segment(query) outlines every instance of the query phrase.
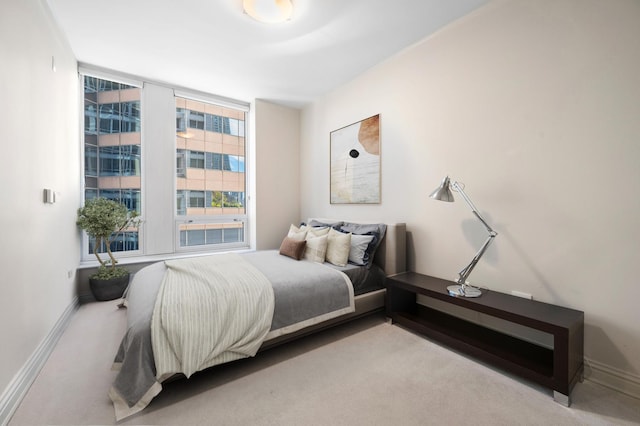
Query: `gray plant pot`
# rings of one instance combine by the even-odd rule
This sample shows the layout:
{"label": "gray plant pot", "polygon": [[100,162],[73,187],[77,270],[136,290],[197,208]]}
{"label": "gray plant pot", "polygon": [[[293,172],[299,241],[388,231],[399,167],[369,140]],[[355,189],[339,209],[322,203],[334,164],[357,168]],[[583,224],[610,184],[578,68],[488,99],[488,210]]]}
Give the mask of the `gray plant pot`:
{"label": "gray plant pot", "polygon": [[129,283],[130,274],[121,277],[105,280],[103,279],[89,278],[90,288],[96,300],[103,301],[113,300],[122,297],[123,294]]}

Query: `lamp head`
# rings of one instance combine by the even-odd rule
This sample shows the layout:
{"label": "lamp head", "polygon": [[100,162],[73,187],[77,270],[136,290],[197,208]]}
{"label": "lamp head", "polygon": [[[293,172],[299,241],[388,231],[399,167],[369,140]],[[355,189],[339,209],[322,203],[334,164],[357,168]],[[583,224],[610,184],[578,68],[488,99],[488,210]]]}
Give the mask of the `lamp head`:
{"label": "lamp head", "polygon": [[452,202],[454,201],[454,198],[450,188],[450,180],[448,176],[445,176],[442,181],[439,187],[437,188],[430,194],[430,198],[441,201]]}

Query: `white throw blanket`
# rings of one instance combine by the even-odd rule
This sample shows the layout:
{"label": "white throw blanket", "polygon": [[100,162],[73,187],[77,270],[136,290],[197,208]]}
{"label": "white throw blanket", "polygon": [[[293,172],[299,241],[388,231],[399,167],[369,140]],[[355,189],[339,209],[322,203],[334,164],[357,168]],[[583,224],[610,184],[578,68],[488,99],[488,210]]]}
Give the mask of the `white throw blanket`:
{"label": "white throw blanket", "polygon": [[165,262],[167,269],[157,298],[151,322],[152,344],[156,368],[156,377],[161,382],[176,373],[182,373],[189,377],[195,372],[215,365],[255,355],[270,329],[274,308],[273,286],[263,274],[237,254],[231,253]]}

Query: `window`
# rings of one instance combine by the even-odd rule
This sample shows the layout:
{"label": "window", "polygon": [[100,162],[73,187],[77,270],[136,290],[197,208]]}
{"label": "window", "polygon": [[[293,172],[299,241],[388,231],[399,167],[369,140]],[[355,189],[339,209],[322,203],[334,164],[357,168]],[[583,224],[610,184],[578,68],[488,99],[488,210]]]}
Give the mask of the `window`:
{"label": "window", "polygon": [[[83,79],[84,93],[84,178],[85,199],[103,197],[115,200],[140,213],[141,207],[141,169],[140,104],[141,90],[137,87],[85,75]],[[139,250],[139,231],[131,228],[119,235],[111,247],[112,251],[126,252]],[[91,252],[94,241],[89,241],[87,245],[88,249],[85,254]],[[100,251],[106,251],[104,246]]]}
{"label": "window", "polygon": [[204,169],[205,167],[205,153],[203,152],[192,151],[188,151],[189,155],[189,167],[191,168]]}
{"label": "window", "polygon": [[245,235],[246,218],[245,197],[246,186],[245,169],[245,128],[246,120],[244,111],[176,96],[176,137],[177,141],[176,154],[176,220],[179,236],[179,248],[187,248],[218,245],[223,246],[246,244]]}
{"label": "window", "polygon": [[[129,256],[165,256],[184,251],[212,251],[248,247],[247,222],[246,144],[245,140],[248,104],[201,94],[177,91],[163,84],[139,81],[105,71],[80,66],[83,88],[84,116],[82,122],[84,138],[84,199],[103,197],[115,200],[142,215],[141,229],[126,229],[113,244],[111,249],[118,252],[118,258]],[[92,242],[84,237],[83,260],[92,261]]]}

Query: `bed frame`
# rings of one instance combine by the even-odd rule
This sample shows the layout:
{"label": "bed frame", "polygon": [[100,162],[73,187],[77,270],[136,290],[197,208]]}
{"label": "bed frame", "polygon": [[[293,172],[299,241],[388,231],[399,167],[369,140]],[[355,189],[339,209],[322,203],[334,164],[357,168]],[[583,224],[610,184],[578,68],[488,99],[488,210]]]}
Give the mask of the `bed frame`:
{"label": "bed frame", "polygon": [[[153,354],[147,340],[151,341],[151,332],[147,337],[146,328],[146,317],[149,313],[150,302],[143,291],[137,301],[142,308],[139,317],[129,329],[126,337],[128,344],[123,343],[119,349],[116,362],[123,369],[119,372],[113,387],[109,390],[109,395],[114,404],[117,419],[121,420],[145,408],[150,401],[161,391],[162,386],[155,378],[155,372],[148,368],[149,362],[153,362]],[[303,329],[296,332],[276,337],[262,343],[261,351],[358,317],[384,309],[386,288],[376,291],[355,297],[355,312],[338,317]],[[373,262],[382,267],[387,275],[394,275],[405,270],[405,259],[406,241],[404,224],[387,224],[387,229]],[[162,272],[151,266],[140,279],[162,278]],[[138,399],[132,408],[124,398]],[[167,380],[173,380],[184,375],[176,374]],[[127,357],[124,351],[130,349],[134,351]],[[156,281],[157,286],[162,284]]]}
{"label": "bed frame", "polygon": [[[314,325],[292,333],[276,337],[263,342],[260,351],[266,350],[325,329],[329,328],[384,309],[386,289],[382,289],[360,295],[355,297],[355,312]],[[406,271],[406,224],[402,223],[387,224],[386,233],[375,255],[374,262],[382,268],[387,276],[395,275]],[[316,218],[317,221],[329,223],[334,221],[327,219]]]}

